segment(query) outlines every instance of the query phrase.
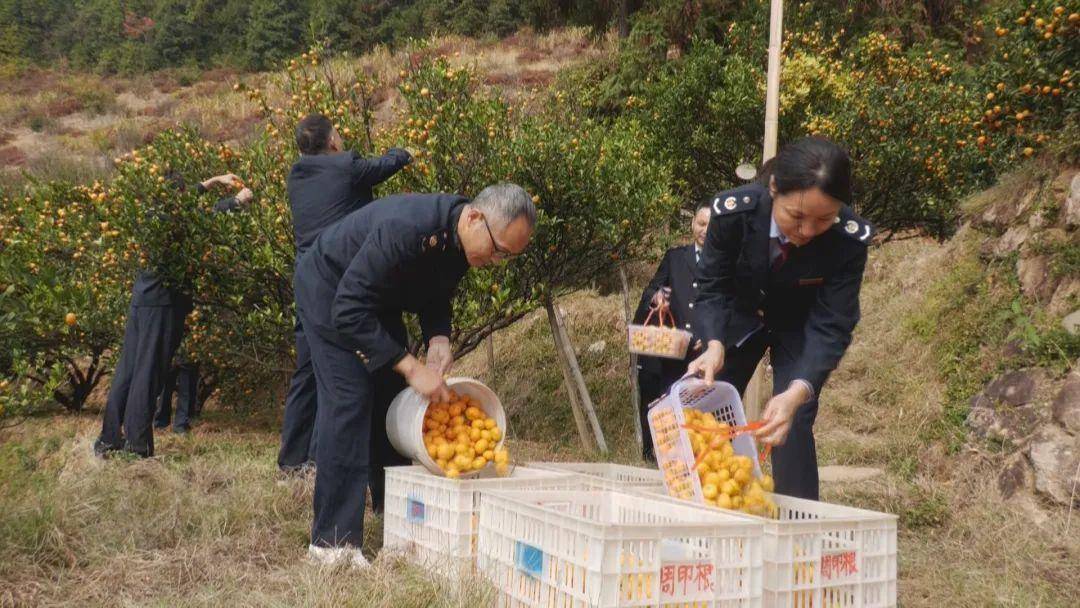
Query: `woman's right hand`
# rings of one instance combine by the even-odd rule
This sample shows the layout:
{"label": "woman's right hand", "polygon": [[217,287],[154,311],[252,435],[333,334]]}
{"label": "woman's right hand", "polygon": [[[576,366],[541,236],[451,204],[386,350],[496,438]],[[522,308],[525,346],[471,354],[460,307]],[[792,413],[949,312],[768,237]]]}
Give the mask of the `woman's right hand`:
{"label": "woman's right hand", "polygon": [[706,350],[689,364],[688,369],[688,374],[702,374],[707,383],[712,384],[717,373],[723,368],[724,360],[724,348],[722,343],[718,340],[710,340]]}

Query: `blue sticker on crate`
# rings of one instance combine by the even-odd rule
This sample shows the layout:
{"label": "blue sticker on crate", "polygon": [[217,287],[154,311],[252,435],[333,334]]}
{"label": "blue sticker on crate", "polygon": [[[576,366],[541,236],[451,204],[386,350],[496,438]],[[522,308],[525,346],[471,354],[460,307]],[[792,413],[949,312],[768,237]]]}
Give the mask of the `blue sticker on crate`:
{"label": "blue sticker on crate", "polygon": [[407,507],[406,518],[409,523],[423,524],[426,520],[426,508],[424,503],[419,500],[410,497],[407,501]]}
{"label": "blue sticker on crate", "polygon": [[516,540],[515,547],[515,564],[519,570],[532,578],[538,579],[542,578],[544,552],[540,549]]}

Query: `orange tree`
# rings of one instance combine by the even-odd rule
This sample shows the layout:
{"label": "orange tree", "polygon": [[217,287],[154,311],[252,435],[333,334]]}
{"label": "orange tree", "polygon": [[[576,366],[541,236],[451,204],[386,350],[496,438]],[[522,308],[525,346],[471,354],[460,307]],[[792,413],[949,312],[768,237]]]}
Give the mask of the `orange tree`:
{"label": "orange tree", "polygon": [[[506,266],[469,273],[455,301],[455,346],[459,355],[476,347],[487,335],[562,294],[588,284],[644,252],[652,229],[667,222],[677,205],[668,192],[670,177],[665,165],[644,154],[642,127],[632,117],[606,126],[578,118],[561,93],[552,94],[546,112],[532,117],[482,88],[474,70],[452,67],[443,59],[418,57],[403,69],[399,90],[404,101],[398,121],[375,133],[371,117],[373,83],[366,77],[326,66],[315,51],[290,64],[282,77],[281,94],[250,90],[267,120],[258,138],[240,148],[207,142],[189,127],[164,132],[148,145],[116,160],[116,176],[106,187],[76,188],[48,195],[77,209],[78,236],[55,233],[58,223],[45,195],[35,194],[33,212],[8,200],[4,205],[5,285],[14,285],[26,312],[3,320],[4,335],[12,353],[24,326],[45,328],[53,341],[100,354],[117,343],[132,278],[141,269],[150,269],[193,296],[196,306],[188,320],[187,352],[221,382],[226,403],[253,403],[252,394],[282,383],[292,364],[292,292],[293,244],[285,188],[287,167],[297,154],[291,135],[297,119],[314,110],[331,115],[349,146],[364,153],[404,143],[414,151],[415,162],[380,191],[443,191],[474,195],[485,185],[510,179],[533,192],[541,213],[534,244],[525,256]],[[257,196],[242,213],[216,214],[209,212],[217,196],[196,194],[194,183],[225,171],[238,174]],[[37,267],[51,272],[49,285],[64,285],[64,299],[51,296],[29,269]],[[6,362],[5,377],[43,362]],[[61,322],[70,308],[80,315],[74,327]],[[65,239],[78,242],[63,251],[65,257],[51,258]],[[34,249],[24,237],[29,234],[50,245]]]}
{"label": "orange tree", "polygon": [[132,253],[124,247],[118,228],[110,223],[104,186],[96,182],[90,186],[74,186],[58,182],[30,184],[23,192],[4,196],[0,208],[0,295],[3,304],[0,316],[0,404],[8,415],[39,407],[46,395],[71,410],[80,409],[107,369],[107,355],[113,350],[122,331],[126,286],[118,279],[121,260]]}
{"label": "orange tree", "polygon": [[563,338],[553,310],[554,298],[614,273],[622,262],[643,256],[657,227],[666,224],[678,206],[669,192],[670,174],[667,165],[645,154],[643,129],[632,117],[606,125],[586,118],[565,92],[553,91],[540,114],[528,116],[496,96],[481,94],[476,74],[468,68],[453,68],[444,60],[437,58],[422,61],[403,72],[400,90],[407,103],[401,123],[386,136],[392,141],[406,139],[416,152],[416,161],[393,181],[391,188],[398,190],[459,192],[471,197],[488,184],[509,179],[533,193],[540,217],[531,246],[521,258],[503,267],[469,272],[455,302],[455,345],[459,354],[475,347],[485,336],[540,306],[547,308],[583,442],[605,446],[572,350]]}
{"label": "orange tree", "polygon": [[971,134],[979,149],[995,166],[1003,168],[1017,159],[1033,155],[1044,149],[1059,150],[1071,163],[1080,157],[1080,126],[1076,119],[1080,109],[1080,93],[1077,89],[1077,70],[1080,65],[1080,3],[1039,0],[1035,2],[1009,2],[996,6],[986,18],[976,23],[975,31],[982,42],[978,87],[980,103]]}

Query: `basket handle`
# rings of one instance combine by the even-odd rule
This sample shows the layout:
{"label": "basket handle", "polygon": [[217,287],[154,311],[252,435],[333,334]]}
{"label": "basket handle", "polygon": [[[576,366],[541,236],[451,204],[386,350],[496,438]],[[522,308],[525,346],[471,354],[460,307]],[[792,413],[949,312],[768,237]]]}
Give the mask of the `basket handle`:
{"label": "basket handle", "polygon": [[[722,440],[729,441],[741,435],[750,434],[764,426],[765,420],[757,420],[741,426],[728,427],[724,430],[702,427],[695,425],[684,424],[683,428],[703,433],[713,434],[715,436],[719,436]],[[759,448],[758,459],[760,465],[764,465],[768,459],[771,453],[772,445],[768,444],[762,444]],[[695,461],[695,466],[701,463],[702,459],[707,452],[703,452]]]}
{"label": "basket handle", "polygon": [[649,325],[649,323],[653,318],[656,314],[658,328],[659,327],[673,328],[676,326],[673,315],[670,311],[670,307],[658,307],[654,305],[650,305],[649,312],[642,325]]}

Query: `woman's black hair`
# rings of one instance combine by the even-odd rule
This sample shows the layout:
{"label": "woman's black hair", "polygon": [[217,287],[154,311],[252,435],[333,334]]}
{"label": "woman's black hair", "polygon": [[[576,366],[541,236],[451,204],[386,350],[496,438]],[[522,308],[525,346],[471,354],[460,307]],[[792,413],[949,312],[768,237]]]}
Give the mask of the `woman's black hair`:
{"label": "woman's black hair", "polygon": [[850,205],[852,201],[851,190],[851,163],[847,152],[833,142],[818,137],[806,137],[784,146],[776,156],[772,171],[776,190],[780,194],[810,189],[816,187],[829,196]]}
{"label": "woman's black hair", "polygon": [[297,145],[301,153],[308,155],[315,155],[324,153],[328,149],[333,126],[332,122],[325,115],[313,113],[304,117],[297,125],[295,135]]}

